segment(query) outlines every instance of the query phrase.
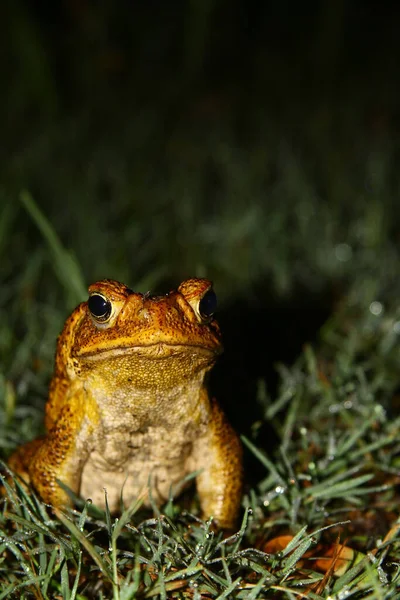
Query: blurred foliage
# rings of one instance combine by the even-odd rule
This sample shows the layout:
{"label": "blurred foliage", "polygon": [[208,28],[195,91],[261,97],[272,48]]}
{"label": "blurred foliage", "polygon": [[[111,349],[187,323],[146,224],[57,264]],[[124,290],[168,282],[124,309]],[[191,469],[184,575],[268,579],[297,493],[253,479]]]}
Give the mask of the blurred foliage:
{"label": "blurred foliage", "polygon": [[[274,7],[266,3],[215,0],[176,3],[174,12],[163,2],[64,1],[51,4],[21,0],[1,5],[0,71],[4,90],[0,97],[0,120],[3,134],[0,152],[1,369],[24,396],[34,381],[40,391],[49,374],[55,339],[67,312],[83,297],[83,285],[106,276],[118,278],[143,291],[167,289],[189,274],[213,278],[222,301],[221,318],[229,340],[238,319],[250,314],[264,326],[265,316],[286,309],[280,316],[282,336],[277,327],[267,343],[253,339],[262,362],[293,359],[301,344],[311,336],[341,300],[367,307],[374,301],[392,304],[397,299],[399,150],[396,134],[398,70],[393,68],[395,34],[388,10],[375,14],[373,4],[320,3],[307,17],[295,3]],[[296,331],[287,327],[306,314],[311,326],[295,344]],[[373,23],[376,31],[372,47],[367,25]],[[294,348],[292,354],[278,351],[279,344]],[[265,366],[251,375],[265,375]]]}
{"label": "blurred foliage", "polygon": [[[221,317],[227,336],[239,350],[244,341],[233,334],[238,318],[250,329],[261,325],[275,330],[266,343],[258,339],[245,340],[257,347],[260,366],[251,376],[265,376],[265,363],[279,359],[291,360],[342,298],[365,307],[375,300],[390,304],[396,301],[398,253],[398,143],[396,138],[398,69],[392,69],[393,30],[387,13],[374,14],[372,5],[320,3],[307,18],[295,4],[279,7],[257,2],[177,2],[175,12],[162,2],[75,2],[71,0],[51,4],[18,0],[0,7],[2,33],[0,118],[3,134],[0,152],[1,370],[16,384],[20,398],[34,385],[41,395],[50,371],[55,338],[68,311],[83,297],[83,285],[106,276],[120,279],[141,290],[166,290],[190,274],[214,278],[222,307]],[[365,29],[354,24],[375,25],[375,44],[372,49]],[[297,336],[293,323],[304,320],[305,314],[310,327]]]}

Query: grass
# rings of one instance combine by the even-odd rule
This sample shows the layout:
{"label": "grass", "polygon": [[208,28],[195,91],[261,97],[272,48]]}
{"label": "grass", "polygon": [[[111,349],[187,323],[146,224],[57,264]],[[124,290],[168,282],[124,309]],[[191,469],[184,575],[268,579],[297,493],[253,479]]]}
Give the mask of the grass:
{"label": "grass", "polygon": [[[388,329],[387,316],[375,322],[374,341],[368,357],[360,356],[361,341],[351,347],[352,370],[348,372],[341,356],[332,359],[332,345],[326,342],[317,358],[310,345],[282,380],[278,397],[264,408],[279,440],[273,456],[268,456],[247,438],[244,442],[266,471],[258,484],[245,495],[242,526],[232,537],[224,538],[189,512],[181,512],[178,501],[168,505],[163,513],[146,519],[140,511],[140,499],[118,518],[100,514],[88,503],[82,509],[54,515],[16,483],[16,489],[7,486],[8,496],[1,514],[1,550],[0,577],[2,592],[0,597],[39,598],[232,598],[396,598],[400,581],[398,525],[399,442],[398,433],[400,418],[391,417],[385,408],[396,383],[388,371],[382,372],[381,355]],[[339,540],[355,552],[344,573],[336,576],[334,568],[324,574],[312,567],[326,547]],[[340,316],[323,333],[329,338],[340,339],[343,353],[350,344]],[[284,534],[293,536],[279,552],[266,552],[268,542]],[[370,314],[359,315],[358,325],[362,328],[369,324]]]}
{"label": "grass", "polygon": [[[162,511],[151,515],[140,509],[140,499],[118,518],[100,512],[88,503],[73,511],[54,513],[17,484],[4,483],[7,492],[0,518],[0,598],[174,598],[397,598],[400,580],[400,550],[398,538],[399,423],[395,394],[400,370],[400,352],[398,346],[399,312],[390,295],[363,295],[361,302],[358,277],[320,331],[318,345],[306,345],[292,366],[279,366],[280,380],[272,398],[261,380],[257,397],[261,415],[250,436],[242,436],[251,461],[259,461],[262,471],[254,486],[248,486],[243,501],[243,520],[238,532],[227,539],[196,517],[197,507],[193,496],[186,500],[187,510],[182,510],[180,501],[172,499]],[[29,323],[19,344],[19,355],[14,356],[2,378],[1,439],[5,452],[38,429],[50,365],[27,368],[32,355],[40,361],[49,349],[31,345],[40,337],[35,324]],[[69,303],[82,293],[82,273],[30,195],[24,191],[20,199],[38,226],[49,249],[57,284],[72,294],[64,300]],[[317,564],[330,548],[340,549],[342,543],[350,555],[343,573],[331,557],[325,571]],[[271,430],[276,441],[273,452],[265,453],[265,426]],[[26,302],[27,324],[38,301],[31,296]],[[31,404],[23,400],[27,390],[35,390]],[[51,335],[52,314],[43,335]]]}
{"label": "grass", "polygon": [[[230,417],[237,422],[246,452],[246,487],[239,531],[227,538],[199,519],[196,494],[170,500],[161,510],[145,511],[137,502],[117,518],[85,502],[72,511],[52,511],[24,489],[5,480],[6,496],[0,503],[0,598],[73,599],[183,598],[388,599],[399,597],[400,578],[399,515],[399,397],[400,365],[399,258],[396,202],[398,198],[397,141],[373,135],[361,121],[364,113],[356,96],[344,115],[341,104],[286,108],[279,124],[259,105],[248,104],[240,126],[233,125],[235,112],[223,92],[213,90],[207,98],[188,97],[177,109],[173,92],[161,109],[156,101],[144,107],[101,108],[98,114],[62,115],[58,121],[38,121],[32,131],[19,133],[18,143],[3,162],[0,213],[0,450],[4,460],[16,446],[41,432],[44,402],[53,365],[56,338],[68,313],[86,296],[86,284],[109,275],[141,291],[170,289],[189,275],[212,277],[221,301],[220,315],[226,342],[226,362],[215,369],[213,382]],[[172,105],[180,118],[167,118]],[[31,59],[40,63],[40,46]],[[58,104],[53,87],[51,106]],[[203,100],[212,109],[202,111]]]}

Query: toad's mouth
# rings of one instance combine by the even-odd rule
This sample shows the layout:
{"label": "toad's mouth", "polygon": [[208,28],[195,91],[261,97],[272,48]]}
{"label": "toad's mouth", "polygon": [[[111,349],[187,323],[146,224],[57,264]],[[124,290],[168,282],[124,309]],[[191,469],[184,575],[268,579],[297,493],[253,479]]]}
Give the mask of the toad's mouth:
{"label": "toad's mouth", "polygon": [[136,346],[128,346],[120,345],[110,348],[98,348],[91,350],[82,350],[76,353],[76,356],[89,362],[98,361],[111,360],[115,358],[133,355],[139,358],[142,357],[145,359],[158,360],[175,357],[180,358],[187,356],[201,356],[209,359],[217,356],[222,353],[222,346],[212,348],[202,345],[170,344],[163,342],[158,342],[152,344]]}

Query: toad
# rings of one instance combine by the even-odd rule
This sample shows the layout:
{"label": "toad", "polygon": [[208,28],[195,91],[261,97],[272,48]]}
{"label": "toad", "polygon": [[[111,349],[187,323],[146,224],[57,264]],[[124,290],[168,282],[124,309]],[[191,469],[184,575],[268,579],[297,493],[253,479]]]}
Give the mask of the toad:
{"label": "toad", "polygon": [[143,494],[147,506],[151,498],[159,506],[168,499],[171,491],[176,495],[187,485],[190,473],[196,472],[196,484],[203,516],[212,516],[219,527],[234,528],[240,506],[242,483],[242,452],[240,442],[216,400],[209,397],[204,378],[222,351],[220,329],[214,317],[217,299],[210,280],[193,278],[185,281],[175,290],[161,297],[134,292],[122,283],[110,280],[100,281],[90,286],[88,300],[80,304],[67,320],[57,343],[54,375],[51,381],[45,415],[45,435],[18,448],[9,460],[9,465],[36,490],[44,501],[56,507],[71,504],[70,497],[57,482],[61,482],[75,493],[105,508],[105,490],[109,507],[114,512]]}

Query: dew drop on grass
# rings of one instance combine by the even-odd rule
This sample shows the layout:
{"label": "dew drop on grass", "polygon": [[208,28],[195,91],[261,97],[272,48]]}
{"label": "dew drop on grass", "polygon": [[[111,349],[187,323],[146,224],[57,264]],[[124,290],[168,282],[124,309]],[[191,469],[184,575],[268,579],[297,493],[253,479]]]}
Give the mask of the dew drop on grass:
{"label": "dew drop on grass", "polygon": [[382,314],[383,310],[383,306],[381,302],[377,301],[372,301],[369,307],[370,312],[375,316],[378,316]]}

